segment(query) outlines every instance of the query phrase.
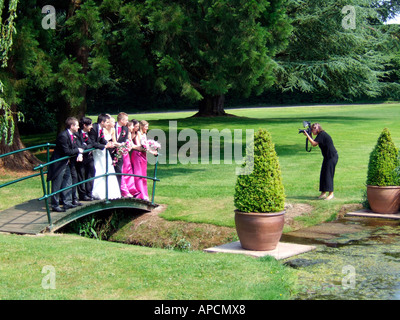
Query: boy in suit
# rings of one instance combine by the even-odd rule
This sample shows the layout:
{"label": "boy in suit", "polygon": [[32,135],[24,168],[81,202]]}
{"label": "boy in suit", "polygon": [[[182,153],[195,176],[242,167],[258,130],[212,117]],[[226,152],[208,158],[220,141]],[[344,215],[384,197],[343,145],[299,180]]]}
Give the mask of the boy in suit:
{"label": "boy in suit", "polygon": [[[51,161],[67,156],[77,156],[83,152],[83,149],[77,146],[75,134],[79,128],[78,120],[73,117],[66,118],[66,129],[57,136],[56,146],[52,155]],[[75,159],[70,158],[50,165],[48,170],[47,181],[51,181],[51,189],[52,193],[60,190],[72,185],[71,164]],[[77,206],[72,204],[72,192],[71,188],[61,192],[61,198],[64,204],[63,208],[60,207],[60,193],[56,194],[52,196],[51,201],[52,210],[56,212],[62,212],[70,208],[76,207]]]}

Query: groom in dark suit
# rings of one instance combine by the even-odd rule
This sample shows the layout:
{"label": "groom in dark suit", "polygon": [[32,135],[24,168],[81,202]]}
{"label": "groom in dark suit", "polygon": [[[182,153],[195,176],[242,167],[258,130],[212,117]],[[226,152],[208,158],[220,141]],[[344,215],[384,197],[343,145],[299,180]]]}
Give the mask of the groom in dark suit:
{"label": "groom in dark suit", "polygon": [[[124,143],[126,142],[128,138],[129,130],[127,126],[128,120],[128,116],[129,115],[124,112],[120,112],[117,117],[117,124],[116,122],[115,127],[116,141],[119,143]],[[115,171],[116,173],[120,173],[122,172],[123,162],[123,157],[121,157],[117,162],[115,165]],[[117,175],[118,182],[121,187],[121,175]]]}
{"label": "groom in dark suit", "polygon": [[89,137],[92,143],[92,147],[103,150],[105,148],[111,148],[113,145],[111,141],[111,143],[104,139],[104,136],[103,131],[106,126],[109,122],[110,121],[110,117],[106,114],[100,114],[97,119],[97,123],[94,124],[89,133]]}
{"label": "groom in dark suit", "polygon": [[[66,121],[66,129],[57,136],[56,146],[52,155],[51,161],[67,156],[77,156],[83,152],[83,149],[78,146],[75,135],[79,128],[79,124],[77,119],[73,117],[69,117]],[[51,188],[52,193],[53,193],[72,185],[72,180],[71,169],[72,165],[77,157],[63,160],[50,165],[48,170],[47,181],[52,181]],[[72,204],[72,189],[68,189],[51,197],[51,202],[52,210],[56,212],[62,212],[70,208],[76,207],[77,206]],[[63,208],[60,207],[60,195],[61,193],[61,198],[64,204]]]}

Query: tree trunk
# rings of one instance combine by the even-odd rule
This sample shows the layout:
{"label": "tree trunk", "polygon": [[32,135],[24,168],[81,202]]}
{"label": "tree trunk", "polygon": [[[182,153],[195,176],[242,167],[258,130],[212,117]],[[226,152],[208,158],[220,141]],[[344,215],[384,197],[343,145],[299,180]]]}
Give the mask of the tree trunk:
{"label": "tree trunk", "polygon": [[204,99],[200,101],[199,106],[199,112],[194,116],[197,117],[201,117],[220,116],[224,116],[228,114],[224,111],[224,107],[225,97],[224,95],[218,95],[216,96],[204,96]]}
{"label": "tree trunk", "polygon": [[[35,167],[39,165],[41,161],[28,151],[26,151],[5,157],[0,159],[0,168],[7,170],[18,171],[31,170]],[[6,141],[3,139],[1,139],[0,144],[0,154],[3,154],[18,150],[25,148],[25,147],[20,138],[19,132],[17,124],[17,119],[15,113],[16,109],[16,105],[14,103],[11,107],[14,114],[13,119],[14,117],[15,128],[13,138],[13,142],[11,145],[7,145]]]}
{"label": "tree trunk", "polygon": [[[65,120],[69,117],[76,117],[78,120],[86,114],[87,106],[86,96],[87,94],[87,85],[83,83],[79,91],[79,95],[84,98],[82,102],[79,106],[72,107],[71,104],[63,99],[58,103],[59,107],[56,116],[58,133],[65,129]],[[76,58],[77,62],[82,66],[81,74],[82,73],[86,76],[88,71],[89,65],[88,59],[89,57],[89,49],[87,46],[83,45],[81,40],[76,40],[71,42],[67,42],[65,54],[68,56],[70,55]],[[67,15],[67,20],[74,15],[76,10],[79,10],[81,2],[80,0],[72,0],[70,4],[69,9]],[[84,20],[80,28],[83,37],[87,38],[89,33],[88,28],[88,23]]]}
{"label": "tree trunk", "polygon": [[[31,170],[35,167],[41,163],[41,161],[28,151],[17,153],[0,159],[0,168],[7,170],[18,171]],[[24,149],[25,147],[21,140],[18,127],[17,110],[17,106],[14,102],[11,105],[11,111],[13,116],[14,130],[13,134],[9,128],[8,137],[13,136],[13,141],[11,145],[8,145],[4,138],[0,136],[0,154],[5,154],[17,150]],[[7,70],[7,74],[15,80],[18,79],[15,63],[15,57],[11,56],[8,62]],[[9,120],[8,127],[11,127],[11,122]],[[2,117],[5,115],[0,113],[0,116]]]}

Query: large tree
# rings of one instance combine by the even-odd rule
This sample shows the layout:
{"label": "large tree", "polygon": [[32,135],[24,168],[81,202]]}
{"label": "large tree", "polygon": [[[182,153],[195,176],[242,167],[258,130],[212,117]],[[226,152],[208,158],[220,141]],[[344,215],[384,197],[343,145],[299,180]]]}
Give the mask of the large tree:
{"label": "large tree", "polygon": [[51,74],[48,78],[50,87],[49,98],[56,107],[56,115],[58,122],[58,131],[63,129],[65,119],[69,116],[75,116],[79,118],[85,115],[87,107],[86,98],[88,88],[99,88],[109,80],[110,64],[108,60],[108,53],[106,42],[107,25],[102,19],[101,12],[102,4],[110,1],[78,0],[68,2],[59,0],[56,7],[57,13],[57,27],[54,33],[54,40],[48,53],[52,68]]}
{"label": "large tree", "polygon": [[272,57],[285,48],[291,28],[284,9],[285,0],[260,0],[256,1],[242,0],[147,0],[144,4],[144,14],[143,31],[146,35],[145,47],[149,48],[154,64],[157,86],[162,90],[172,90],[191,100],[199,101],[199,116],[224,115],[224,96],[229,92],[235,92],[247,97],[251,94],[260,94],[274,83],[273,71],[276,65]]}
{"label": "large tree", "polygon": [[[12,51],[4,45],[2,39],[3,59],[3,67],[0,77],[3,81],[2,88],[2,112],[7,117],[1,117],[2,138],[0,142],[0,152],[5,153],[24,148],[19,136],[19,131],[16,125],[20,114],[19,107],[27,90],[34,91],[39,93],[35,98],[41,98],[41,103],[46,104],[57,115],[58,123],[58,130],[63,129],[65,120],[68,116],[83,116],[86,111],[86,86],[99,87],[108,76],[107,50],[104,49],[102,33],[104,25],[100,23],[99,7],[92,0],[88,0],[83,4],[78,0],[67,3],[63,1],[54,1],[53,4],[57,13],[57,20],[56,29],[43,30],[41,21],[44,17],[41,11],[47,2],[38,0],[20,0],[22,4],[19,10],[19,14],[15,21],[15,32]],[[31,169],[39,161],[28,152],[24,153],[3,159],[2,164],[6,169]],[[10,10],[10,18],[2,25],[3,31],[10,23],[12,14],[15,10]],[[11,40],[12,31],[4,33]],[[13,25],[7,29],[14,30]],[[48,116],[45,111],[43,117]],[[36,104],[32,101],[27,103]]]}

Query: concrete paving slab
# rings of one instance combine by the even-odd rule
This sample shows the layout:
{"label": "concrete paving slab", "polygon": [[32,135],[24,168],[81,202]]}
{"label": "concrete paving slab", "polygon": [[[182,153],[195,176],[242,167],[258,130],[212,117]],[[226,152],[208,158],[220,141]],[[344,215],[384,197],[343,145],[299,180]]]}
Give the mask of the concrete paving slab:
{"label": "concrete paving slab", "polygon": [[354,212],[350,212],[346,213],[346,216],[350,216],[367,217],[374,218],[393,219],[400,219],[400,213],[392,214],[382,214],[376,213],[370,210],[366,209],[362,209]]}
{"label": "concrete paving slab", "polygon": [[309,245],[304,245],[291,243],[279,242],[277,246],[274,250],[264,251],[254,251],[243,249],[241,246],[240,241],[238,241],[207,249],[204,249],[204,251],[212,253],[223,253],[242,254],[249,255],[255,257],[273,256],[275,258],[279,260],[288,258],[296,255],[314,250],[317,247]]}

